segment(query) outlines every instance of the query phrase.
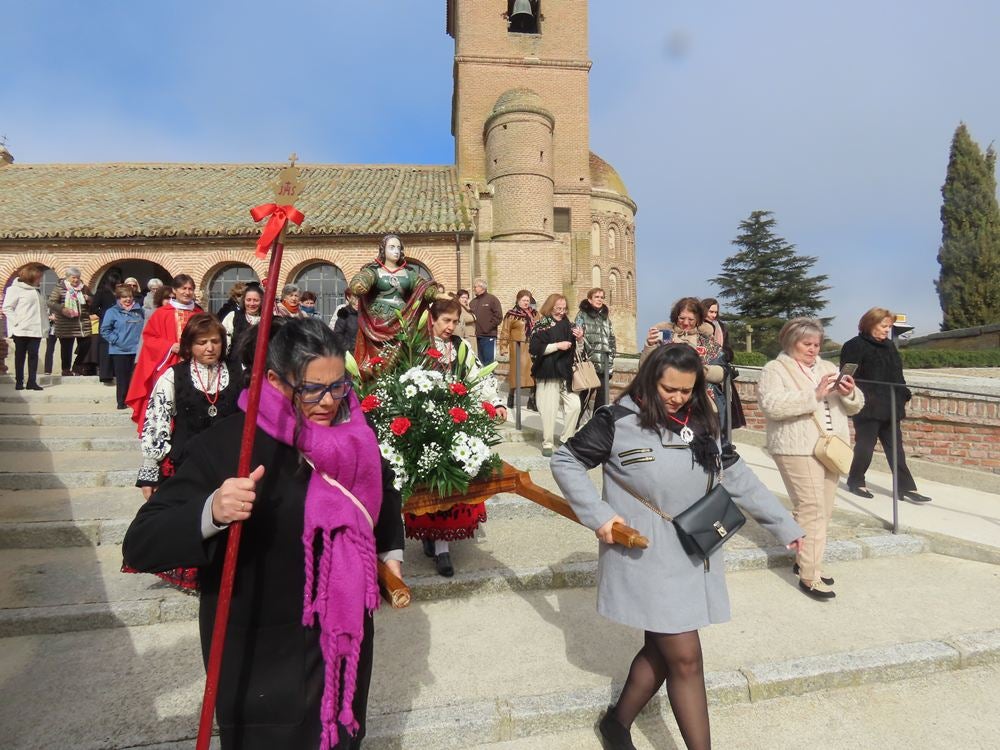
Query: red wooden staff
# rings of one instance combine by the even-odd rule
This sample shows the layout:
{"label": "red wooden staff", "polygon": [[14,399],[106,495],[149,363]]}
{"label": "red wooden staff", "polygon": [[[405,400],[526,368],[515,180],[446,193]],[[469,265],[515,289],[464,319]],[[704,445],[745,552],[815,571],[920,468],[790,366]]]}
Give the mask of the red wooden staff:
{"label": "red wooden staff", "polygon": [[[288,220],[300,225],[305,216],[291,204],[301,190],[297,170],[294,165],[297,157],[293,154],[290,158],[290,166],[282,170],[275,185],[276,203],[265,204],[251,209],[251,216],[257,221],[270,217],[262,235],[257,244],[257,257],[262,258],[271,252],[264,300],[259,323],[238,466],[238,477],[248,477],[251,471],[251,462],[260,396],[265,373],[266,355],[280,270],[285,230]],[[242,527],[242,522],[234,522],[230,526],[206,673],[206,680],[196,746],[196,750],[208,750],[211,738],[218,686]]]}

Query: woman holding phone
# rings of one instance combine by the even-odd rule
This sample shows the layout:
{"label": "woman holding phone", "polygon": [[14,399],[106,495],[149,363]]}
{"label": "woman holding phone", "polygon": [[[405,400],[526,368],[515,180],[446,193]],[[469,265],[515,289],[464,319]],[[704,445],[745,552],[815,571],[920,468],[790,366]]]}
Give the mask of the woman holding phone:
{"label": "woman holding phone", "polygon": [[800,317],[788,321],[779,332],[779,342],[783,351],[763,368],[758,388],[759,405],[767,420],[767,450],[775,461],[793,505],[793,516],[807,532],[796,558],[792,573],[799,575],[799,588],[810,597],[819,600],[835,598],[834,579],[823,572],[822,565],[828,525],[834,505],[838,473],[826,467],[813,454],[819,437],[832,433],[849,443],[848,416],[858,413],[866,401],[849,374],[838,375],[837,366],[818,357],[824,333],[821,323],[813,318]]}

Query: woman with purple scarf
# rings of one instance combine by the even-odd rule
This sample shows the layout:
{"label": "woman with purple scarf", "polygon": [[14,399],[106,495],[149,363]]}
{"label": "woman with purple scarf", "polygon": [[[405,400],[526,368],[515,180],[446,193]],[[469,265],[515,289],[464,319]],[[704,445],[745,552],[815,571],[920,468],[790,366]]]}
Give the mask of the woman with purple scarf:
{"label": "woman with purple scarf", "polygon": [[[229,523],[244,522],[218,695],[216,716],[224,749],[318,748],[322,750],[358,748],[365,733],[365,714],[372,667],[373,613],[378,606],[377,559],[381,558],[398,575],[401,571],[403,536],[400,498],[346,373],[344,357],[329,328],[316,318],[276,321],[269,346],[250,478],[235,478],[247,392],[238,400],[241,410],[191,441],[191,456],[140,510],[125,536],[123,551],[127,565],[150,572],[197,565],[201,589],[200,622],[203,655],[207,663]],[[243,351],[253,352],[252,335]]]}

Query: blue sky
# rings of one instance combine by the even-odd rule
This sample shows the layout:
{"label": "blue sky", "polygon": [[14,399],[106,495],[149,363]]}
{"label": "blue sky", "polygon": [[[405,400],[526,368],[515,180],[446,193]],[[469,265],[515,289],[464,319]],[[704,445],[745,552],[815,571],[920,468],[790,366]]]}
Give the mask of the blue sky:
{"label": "blue sky", "polygon": [[[844,341],[866,308],[877,304],[906,312],[920,334],[938,330],[941,316],[933,284],[938,272],[940,194],[952,133],[962,119],[983,148],[1000,136],[1000,102],[994,81],[1000,66],[1000,4],[994,0],[805,2],[801,0],[713,1],[596,0],[590,3],[591,148],[617,168],[636,202],[640,330],[665,316],[664,300],[716,292],[706,279],[715,275],[741,220],[757,209],[774,210],[781,234],[806,254],[818,256],[817,271],[830,275],[831,336]],[[278,5],[251,0],[136,2],[103,0],[18,3],[2,0],[0,132],[20,162],[167,161],[254,162],[283,160],[292,149],[306,162],[452,163],[454,151],[449,124],[453,46],[444,29],[444,0],[371,0],[351,3],[314,0]]]}

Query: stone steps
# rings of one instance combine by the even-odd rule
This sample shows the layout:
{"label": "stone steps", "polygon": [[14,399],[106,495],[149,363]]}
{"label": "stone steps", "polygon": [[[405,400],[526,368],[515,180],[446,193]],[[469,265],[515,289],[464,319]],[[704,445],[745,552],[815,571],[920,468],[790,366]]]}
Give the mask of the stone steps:
{"label": "stone steps", "polygon": [[52,453],[45,451],[10,451],[0,452],[0,489],[10,490],[53,489],[75,487],[122,487],[134,485],[137,470],[141,460],[137,450],[127,451],[69,451]]}
{"label": "stone steps", "polygon": [[127,427],[131,425],[133,432],[136,428],[130,417],[130,410],[117,410],[113,408],[109,411],[105,410],[86,413],[0,414],[0,426],[4,426],[3,432],[6,433],[6,425],[34,425],[48,427],[66,426],[79,427]]}
{"label": "stone steps", "polygon": [[[617,690],[642,639],[639,632],[607,621],[596,613],[593,588],[506,592],[463,598],[416,602],[404,611],[381,610],[376,621],[376,655],[366,748],[461,748],[590,726]],[[841,686],[890,681],[1000,661],[1000,599],[982,595],[997,584],[994,566],[927,553],[899,559],[872,558],[837,566],[839,599],[821,604],[801,595],[788,572],[758,570],[732,574],[728,579],[735,620],[702,630],[709,696],[714,706],[735,705]],[[195,732],[203,678],[196,622],[183,622],[7,637],[0,655],[0,743],[3,747],[125,747],[189,741]],[[79,705],[81,685],[87,685],[87,711],[51,711],[51,705]],[[123,619],[146,601],[139,598],[118,610]],[[662,698],[650,711],[664,711]]]}

